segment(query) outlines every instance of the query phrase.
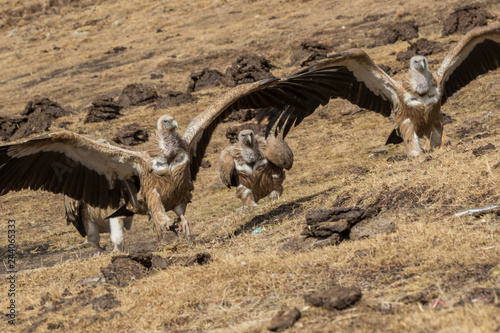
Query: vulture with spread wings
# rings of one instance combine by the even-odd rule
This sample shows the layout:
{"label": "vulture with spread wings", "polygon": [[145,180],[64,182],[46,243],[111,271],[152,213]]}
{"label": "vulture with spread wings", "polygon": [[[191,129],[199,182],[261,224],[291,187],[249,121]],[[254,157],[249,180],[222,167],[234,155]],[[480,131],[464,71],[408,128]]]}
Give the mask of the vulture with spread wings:
{"label": "vulture with spread wings", "polygon": [[284,138],[292,126],[297,125],[306,117],[313,113],[317,106],[327,104],[330,98],[343,98],[361,107],[381,114],[388,117],[394,112],[397,134],[404,142],[406,151],[409,156],[415,156],[421,153],[420,139],[428,140],[431,149],[442,145],[443,117],[440,109],[447,99],[478,76],[500,67],[500,26],[475,28],[466,34],[446,56],[440,67],[434,75],[429,71],[427,59],[422,56],[416,56],[410,59],[410,69],[404,82],[395,81],[387,74],[361,49],[352,49],[334,55],[296,74],[283,78],[273,86],[274,91],[262,91],[263,98],[267,95],[273,95],[269,101],[281,95],[294,96],[296,100],[283,108],[265,109],[259,115],[261,121],[265,116],[269,117],[267,133],[276,125],[276,132],[283,131]]}
{"label": "vulture with spread wings", "polygon": [[219,159],[219,170],[220,176],[226,186],[230,187],[233,186],[237,187],[236,196],[242,201],[243,205],[250,207],[257,206],[257,202],[262,198],[266,196],[273,200],[278,198],[283,192],[283,188],[282,184],[285,179],[285,174],[284,169],[288,170],[292,167],[293,161],[293,154],[287,143],[279,137],[269,136],[267,139],[255,134],[251,129],[245,129],[240,132],[238,136],[238,142],[224,149],[221,153]]}

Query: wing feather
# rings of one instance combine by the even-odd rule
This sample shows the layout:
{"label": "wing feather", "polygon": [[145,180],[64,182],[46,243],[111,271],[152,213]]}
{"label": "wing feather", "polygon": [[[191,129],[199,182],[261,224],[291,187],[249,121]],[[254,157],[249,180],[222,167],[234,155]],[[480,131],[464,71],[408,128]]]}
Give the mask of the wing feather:
{"label": "wing feather", "polygon": [[500,67],[500,26],[490,27],[487,26],[474,29],[468,32],[446,56],[436,74],[437,83],[441,91],[441,103],[444,104],[449,97],[480,75]]}
{"label": "wing feather", "polygon": [[232,147],[226,147],[221,153],[219,157],[219,173],[222,180],[224,184],[228,187],[234,186],[238,186],[237,179],[235,172],[236,171],[234,161],[232,156],[229,150]]}
{"label": "wing feather", "polygon": [[65,195],[64,200],[65,214],[68,226],[70,223],[76,228],[82,237],[84,237],[87,235],[82,218],[81,210],[82,210],[84,204]]}
{"label": "wing feather", "polygon": [[143,158],[142,154],[97,142],[68,131],[63,131],[50,134],[21,143],[0,146],[0,195],[4,195],[10,191],[18,191],[24,189],[39,190],[45,190],[55,193],[62,193],[76,200],[81,200],[92,206],[104,208],[109,206],[117,208],[122,197],[127,201],[135,202],[138,189],[137,179],[141,162]]}

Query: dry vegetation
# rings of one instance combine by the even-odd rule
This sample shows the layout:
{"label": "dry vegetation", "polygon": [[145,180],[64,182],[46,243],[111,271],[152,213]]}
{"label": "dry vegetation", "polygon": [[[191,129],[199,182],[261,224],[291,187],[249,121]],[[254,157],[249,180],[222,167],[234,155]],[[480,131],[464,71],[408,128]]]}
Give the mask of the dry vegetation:
{"label": "dry vegetation", "polygon": [[[446,103],[442,111],[455,120],[444,128],[454,144],[412,160],[387,159],[403,155],[403,146],[389,147],[385,153],[372,153],[374,147],[382,146],[394,123],[372,112],[342,116],[339,110],[351,108],[347,102],[333,100],[291,131],[287,140],[297,159],[285,182],[285,192],[278,202],[263,200],[255,211],[240,210],[234,191],[212,185],[220,182],[217,169],[217,156],[226,145],[225,128],[235,124],[227,123],[218,128],[206,155],[213,167],[200,170],[187,214],[197,238],[190,245],[182,239],[159,247],[162,257],[210,252],[213,262],[202,266],[173,266],[119,288],[108,284],[81,284],[83,279],[100,275],[100,269],[111,262],[110,254],[95,259],[74,228],[65,224],[62,195],[25,191],[2,196],[0,206],[2,260],[6,258],[7,219],[16,219],[18,253],[16,295],[17,315],[15,328],[2,319],[0,331],[46,331],[50,329],[75,331],[264,332],[270,319],[282,308],[299,308],[303,316],[289,332],[375,331],[456,332],[491,332],[500,329],[499,300],[471,302],[481,294],[476,288],[500,288],[500,217],[491,213],[480,218],[453,216],[462,209],[500,203],[500,70],[478,78]],[[60,122],[73,122],[67,128],[94,138],[112,138],[120,127],[133,122],[152,129],[159,115],[166,113],[174,115],[182,128],[228,87],[213,88],[194,93],[198,101],[165,110],[151,105],[125,108],[123,117],[104,123],[83,124],[82,108],[100,94],[117,95],[128,83],[155,83],[160,91],[167,89],[186,91],[191,73],[208,67],[224,71],[241,54],[258,54],[272,61],[274,76],[288,75],[299,68],[289,67],[291,55],[302,41],[313,40],[332,46],[335,51],[372,44],[376,35],[392,22],[414,20],[419,27],[419,36],[441,42],[447,51],[461,35],[441,36],[442,22],[462,1],[333,1],[235,0],[157,1],[37,1],[3,1],[0,19],[0,116],[16,116],[34,96],[48,97],[74,113],[55,121],[50,129],[56,131]],[[286,252],[280,248],[291,238],[299,237],[307,212],[316,208],[381,205],[383,215],[398,226],[394,233],[308,251]],[[303,297],[311,291],[329,288],[335,284],[360,286],[364,297],[353,307],[338,312],[307,306]],[[143,216],[137,218],[125,238],[130,249],[152,250],[157,246],[151,223]],[[400,41],[393,44],[367,49],[375,61],[398,69],[408,65],[396,61],[395,53],[406,49],[409,43]],[[81,300],[98,298],[110,292],[121,303],[111,310],[101,310]],[[500,7],[497,1],[483,1],[483,7],[498,18]],[[2,313],[7,313],[7,282],[1,282]],[[478,157],[472,151],[489,143],[496,146]],[[434,70],[438,66],[445,52],[430,56]],[[127,48],[124,52],[105,54],[119,45]],[[161,80],[150,80],[153,73],[165,75]],[[251,234],[258,226],[264,227],[261,233]],[[70,297],[74,302],[59,302]]]}

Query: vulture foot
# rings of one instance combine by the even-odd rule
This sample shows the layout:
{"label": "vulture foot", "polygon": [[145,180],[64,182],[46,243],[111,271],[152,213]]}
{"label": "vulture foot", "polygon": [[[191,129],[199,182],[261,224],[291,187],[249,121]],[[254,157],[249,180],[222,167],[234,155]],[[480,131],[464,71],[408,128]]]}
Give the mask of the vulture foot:
{"label": "vulture foot", "polygon": [[277,191],[272,191],[268,196],[269,199],[271,200],[275,200],[279,199],[280,195]]}

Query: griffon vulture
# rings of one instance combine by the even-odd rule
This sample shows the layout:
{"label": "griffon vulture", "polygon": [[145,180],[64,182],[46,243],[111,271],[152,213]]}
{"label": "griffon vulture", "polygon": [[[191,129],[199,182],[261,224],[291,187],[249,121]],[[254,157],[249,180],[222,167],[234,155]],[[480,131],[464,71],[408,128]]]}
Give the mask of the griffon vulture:
{"label": "griffon vulture", "polygon": [[123,243],[124,236],[123,228],[130,230],[133,216],[117,217],[107,219],[106,217],[113,213],[113,210],[96,207],[92,207],[83,202],[75,200],[65,195],[64,202],[66,219],[68,225],[73,224],[82,237],[87,237],[88,242],[92,243],[96,249],[96,256],[103,254],[106,250],[100,246],[100,233],[110,233],[110,237],[114,245],[113,253],[124,252]]}
{"label": "griffon vulture", "polygon": [[[296,74],[283,79],[274,89],[289,93],[295,90],[296,103],[283,108],[272,110],[267,109],[260,113],[259,118],[269,115],[268,133],[277,121],[276,132],[283,130],[283,138],[293,125],[297,125],[314,111],[319,103],[326,104],[330,98],[340,97],[363,108],[376,112],[388,117],[394,112],[397,134],[402,138],[408,156],[415,156],[421,153],[420,139],[428,139],[431,148],[438,147],[442,144],[443,117],[440,109],[447,99],[478,76],[500,67],[500,26],[475,28],[467,33],[448,53],[436,73],[429,72],[427,59],[422,56],[416,56],[410,59],[410,69],[404,82],[394,80],[387,74],[361,49],[351,49],[334,55]],[[312,100],[308,94],[315,94],[318,100]],[[318,104],[308,105],[309,102]]]}
{"label": "griffon vulture", "polygon": [[238,142],[231,146],[227,147],[221,152],[219,160],[219,170],[220,176],[226,186],[237,186],[236,196],[242,200],[243,205],[248,207],[257,206],[257,202],[262,198],[267,196],[271,199],[278,199],[283,192],[283,188],[282,184],[285,179],[285,173],[283,169],[289,170],[292,166],[293,162],[293,154],[287,143],[279,137],[270,136],[266,139],[258,135],[255,135],[251,129],[241,130],[238,136]]}

